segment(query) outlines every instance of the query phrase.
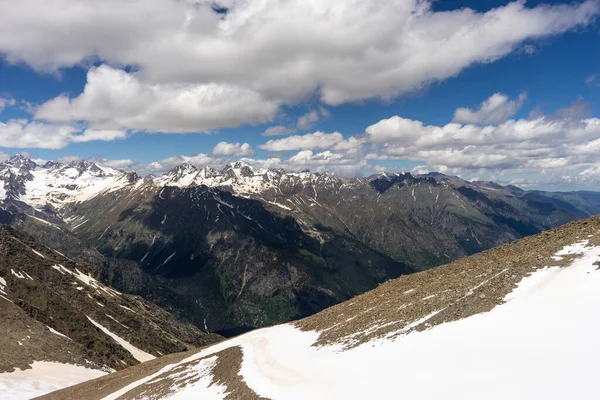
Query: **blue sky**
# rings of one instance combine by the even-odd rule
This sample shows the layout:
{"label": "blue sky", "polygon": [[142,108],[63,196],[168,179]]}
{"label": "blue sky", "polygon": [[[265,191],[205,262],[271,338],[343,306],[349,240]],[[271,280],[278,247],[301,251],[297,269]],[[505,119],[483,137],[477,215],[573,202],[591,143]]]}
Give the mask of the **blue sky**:
{"label": "blue sky", "polygon": [[[219,2],[230,11],[218,17],[202,0],[192,8],[167,0],[147,1],[81,11],[75,1],[63,0],[63,12],[44,1],[28,0],[0,15],[0,149],[4,157],[25,152],[42,159],[95,159],[116,167],[158,173],[182,162],[219,164],[245,157],[260,165],[366,175],[382,169],[435,170],[472,179],[489,179],[526,186],[563,189],[600,188],[600,167],[593,151],[600,148],[600,28],[597,18],[600,6],[596,0],[570,3],[533,1],[526,2],[444,0],[425,5],[415,1],[366,0],[354,6],[340,0],[293,2],[265,1],[265,7],[252,8],[230,1]],[[278,126],[280,135],[266,137],[262,132]],[[457,117],[459,108],[468,108],[468,117]],[[296,18],[287,22],[292,5]],[[0,0],[0,11],[9,2]],[[152,38],[145,30],[155,28]],[[355,29],[357,18],[364,25]]]}

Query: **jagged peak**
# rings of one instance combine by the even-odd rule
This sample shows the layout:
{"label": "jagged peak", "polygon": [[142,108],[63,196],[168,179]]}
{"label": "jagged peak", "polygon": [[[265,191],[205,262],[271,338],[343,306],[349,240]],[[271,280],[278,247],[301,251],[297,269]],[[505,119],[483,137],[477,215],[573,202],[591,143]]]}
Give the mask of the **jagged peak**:
{"label": "jagged peak", "polygon": [[177,166],[176,166],[169,171],[177,171],[175,172],[184,171],[190,171],[195,172],[193,171],[198,171],[198,168],[192,164],[190,163],[183,163]]}
{"label": "jagged peak", "polygon": [[189,163],[183,163],[169,170],[166,174],[162,175],[164,177],[169,177],[170,179],[174,179],[178,180],[184,177],[197,174],[199,172],[198,168],[193,165]]}
{"label": "jagged peak", "polygon": [[21,154],[17,154],[12,156],[7,160],[2,163],[6,166],[9,166],[13,168],[17,168],[24,171],[26,170],[29,171],[34,169],[38,166],[34,161],[27,157]]}
{"label": "jagged peak", "polygon": [[218,174],[217,170],[216,170],[210,166],[205,166],[199,171],[198,176],[202,178],[211,178],[217,176]]}
{"label": "jagged peak", "polygon": [[56,168],[62,166],[62,164],[58,162],[52,161],[46,161],[42,166],[42,168],[49,169]]}
{"label": "jagged peak", "polygon": [[254,169],[254,167],[248,162],[244,160],[239,160],[228,164],[232,166],[232,168],[236,168],[237,169],[247,167]]}
{"label": "jagged peak", "polygon": [[122,174],[125,172],[119,170],[101,165],[93,161],[85,160],[76,160],[66,164],[57,164],[52,167],[56,170],[58,174],[67,174],[68,176],[75,177],[71,170],[77,170],[77,176],[80,176],[86,173],[86,172],[93,176],[100,177],[112,176]]}

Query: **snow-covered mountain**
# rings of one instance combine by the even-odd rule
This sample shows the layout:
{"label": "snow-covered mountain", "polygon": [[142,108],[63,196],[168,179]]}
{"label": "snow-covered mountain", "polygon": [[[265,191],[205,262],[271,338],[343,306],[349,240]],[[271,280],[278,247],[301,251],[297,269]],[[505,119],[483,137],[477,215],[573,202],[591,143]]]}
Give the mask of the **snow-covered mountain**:
{"label": "snow-covered mountain", "polygon": [[0,164],[0,204],[22,211],[30,207],[40,212],[49,207],[59,210],[71,204],[80,203],[99,195],[119,190],[123,188],[135,186],[148,181],[157,187],[171,186],[184,188],[202,185],[226,189],[240,195],[258,194],[273,190],[281,190],[281,186],[287,187],[315,185],[326,183],[332,184],[342,182],[343,178],[332,175],[306,172],[298,173],[287,173],[280,169],[258,169],[244,161],[233,162],[218,170],[208,166],[201,168],[188,164],[183,164],[162,175],[152,177],[145,180],[133,172],[122,171],[84,160],[63,164],[52,161],[39,165],[34,161],[21,155],[16,155]]}
{"label": "snow-covered mountain", "polygon": [[596,310],[600,304],[600,217],[594,217],[456,261],[448,265],[387,282],[376,289],[303,320],[257,330],[203,349],[144,364],[48,395],[45,399],[85,398],[90,399],[184,399],[193,398],[230,399],[362,399],[367,398],[468,399],[596,399],[596,365],[600,352],[600,319]]}
{"label": "snow-covered mountain", "polygon": [[287,172],[281,169],[274,169],[256,168],[244,161],[237,161],[217,170],[208,166],[201,168],[197,168],[189,164],[184,164],[173,169],[167,173],[154,178],[153,182],[159,186],[174,186],[183,188],[202,185],[230,190],[234,193],[240,195],[261,194],[273,191],[277,192],[283,189],[298,186],[304,187],[321,185],[326,183],[332,184],[340,184],[347,179],[330,174],[311,173],[307,171],[303,172]]}
{"label": "snow-covered mountain", "polygon": [[76,161],[66,164],[48,162],[42,165],[38,165],[33,161],[21,155],[18,155],[0,163],[0,202],[8,208],[23,211],[30,207],[36,210],[42,210],[49,207],[59,210],[66,205],[87,200],[103,192],[117,190],[138,180],[137,175],[117,170],[86,161]]}

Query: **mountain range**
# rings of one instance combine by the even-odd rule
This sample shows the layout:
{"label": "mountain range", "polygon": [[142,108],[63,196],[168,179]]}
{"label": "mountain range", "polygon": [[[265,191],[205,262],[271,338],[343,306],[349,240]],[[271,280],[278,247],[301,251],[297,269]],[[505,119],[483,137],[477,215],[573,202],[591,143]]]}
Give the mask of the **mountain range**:
{"label": "mountain range", "polygon": [[472,182],[440,174],[383,173],[363,178],[348,178],[328,173],[288,172],[278,169],[259,169],[242,160],[218,169],[183,164],[162,175],[145,177],[86,161],[66,163],[47,162],[41,165],[23,156],[15,156],[0,164],[2,221],[34,237],[71,258],[96,266],[92,276],[121,292],[140,296],[205,331],[230,336],[258,327],[281,323],[305,317],[372,289],[387,280],[429,268],[600,212],[600,193],[590,192],[559,193],[523,190],[490,182]]}

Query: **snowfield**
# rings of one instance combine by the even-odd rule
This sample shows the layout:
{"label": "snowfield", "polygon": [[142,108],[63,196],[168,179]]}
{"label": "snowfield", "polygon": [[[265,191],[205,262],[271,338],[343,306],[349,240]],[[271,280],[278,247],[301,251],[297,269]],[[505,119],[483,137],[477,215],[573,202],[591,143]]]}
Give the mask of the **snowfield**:
{"label": "snowfield", "polygon": [[31,364],[32,369],[22,370],[17,370],[11,373],[0,373],[0,399],[7,400],[30,399],[65,387],[70,386],[92,379],[94,379],[107,374],[107,372],[89,369],[81,366],[51,362],[38,362]]}
{"label": "snowfield", "polygon": [[[179,372],[172,376],[178,383],[173,385],[169,399],[222,399],[228,394],[222,387],[212,384],[212,368],[220,350],[239,345],[244,350],[240,374],[249,387],[261,396],[273,399],[353,399],[376,398],[443,399],[598,399],[597,364],[600,357],[600,319],[598,312],[600,305],[600,272],[596,264],[600,259],[600,247],[588,247],[587,241],[581,241],[556,254],[556,258],[571,254],[579,254],[569,267],[546,267],[523,279],[515,290],[505,297],[505,302],[489,312],[400,336],[393,340],[376,340],[346,351],[336,346],[312,347],[318,336],[318,332],[303,332],[289,324],[261,329],[210,347],[178,363],[167,366],[157,373],[136,382],[104,399],[114,399],[190,361],[197,361],[183,373]],[[179,379],[182,375],[194,376],[190,381]]]}

